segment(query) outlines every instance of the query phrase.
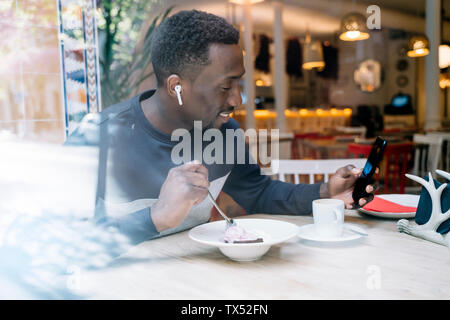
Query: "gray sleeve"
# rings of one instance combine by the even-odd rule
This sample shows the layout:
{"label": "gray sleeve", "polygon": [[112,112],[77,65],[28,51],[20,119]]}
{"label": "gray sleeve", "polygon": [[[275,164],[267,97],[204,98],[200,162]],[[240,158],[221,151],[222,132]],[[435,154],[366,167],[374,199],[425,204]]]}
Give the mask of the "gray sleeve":
{"label": "gray sleeve", "polygon": [[159,233],[156,228],[151,218],[151,209],[147,207],[138,211],[118,217],[118,218],[106,215],[102,215],[99,219],[96,220],[97,225],[105,227],[109,227],[111,226],[117,228],[119,232],[127,237],[132,243],[136,244],[144,241],[149,240],[159,235]]}
{"label": "gray sleeve", "polygon": [[103,200],[106,186],[105,183],[106,177],[107,155],[109,151],[109,142],[110,136],[107,130],[108,126],[101,125],[109,118],[101,113],[96,114],[89,114],[85,116],[81,122],[68,138],[64,145],[69,146],[94,146],[99,147],[99,154],[98,163],[99,169],[97,173],[97,190],[94,222],[101,227],[113,227],[128,238],[134,244],[151,239],[159,235],[159,234],[151,218],[151,211],[150,206],[135,212],[131,211],[118,217],[114,215],[109,214],[105,208]]}

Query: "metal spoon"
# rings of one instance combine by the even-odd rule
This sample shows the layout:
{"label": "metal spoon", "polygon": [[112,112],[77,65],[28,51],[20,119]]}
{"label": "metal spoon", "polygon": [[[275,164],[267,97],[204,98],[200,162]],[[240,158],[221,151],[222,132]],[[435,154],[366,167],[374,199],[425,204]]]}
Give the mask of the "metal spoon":
{"label": "metal spoon", "polygon": [[233,219],[228,218],[219,207],[211,194],[209,190],[208,191],[208,196],[210,200],[215,207],[223,218],[226,220],[226,229],[227,229],[232,226],[235,226],[236,224]]}
{"label": "metal spoon", "polygon": [[368,236],[368,234],[364,232],[357,230],[355,230],[355,229],[348,226],[344,226],[344,229],[351,232],[364,236]]}

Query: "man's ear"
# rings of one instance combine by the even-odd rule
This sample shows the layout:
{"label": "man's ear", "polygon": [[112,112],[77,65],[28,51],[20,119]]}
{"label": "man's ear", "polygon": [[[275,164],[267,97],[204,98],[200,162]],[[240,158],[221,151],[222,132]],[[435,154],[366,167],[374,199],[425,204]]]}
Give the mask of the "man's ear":
{"label": "man's ear", "polygon": [[177,97],[177,93],[175,87],[178,85],[182,86],[181,79],[178,75],[174,74],[173,74],[169,76],[166,81],[167,87],[167,94],[175,99],[179,99]]}

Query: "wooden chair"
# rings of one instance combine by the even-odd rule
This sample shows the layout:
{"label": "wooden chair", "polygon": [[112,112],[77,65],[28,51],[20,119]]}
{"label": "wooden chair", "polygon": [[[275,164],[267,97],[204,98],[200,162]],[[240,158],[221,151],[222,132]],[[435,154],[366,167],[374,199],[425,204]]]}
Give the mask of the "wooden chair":
{"label": "wooden chair", "polygon": [[443,141],[443,137],[438,135],[422,134],[414,134],[413,138],[414,146],[414,166],[411,174],[421,177],[423,177],[429,173],[427,172],[431,172],[434,177],[436,177],[435,170],[440,168],[438,166],[441,154]]}
{"label": "wooden chair", "polygon": [[443,139],[442,140],[441,156],[438,163],[438,169],[442,170],[446,172],[450,172],[450,133],[448,132],[428,132],[427,135],[430,136],[437,136]]}
{"label": "wooden chair", "polygon": [[303,140],[309,138],[314,138],[319,136],[319,133],[296,133],[292,142],[291,147],[291,159],[301,159],[305,157],[306,153],[305,148],[303,144]]}
{"label": "wooden chair", "polygon": [[337,169],[345,166],[351,164],[358,168],[362,168],[367,160],[365,159],[327,159],[323,160],[272,160],[272,167],[277,168],[278,179],[281,181],[287,181],[287,175],[294,175],[294,183],[301,183],[301,176],[309,176],[309,184],[316,183],[316,179],[318,175],[323,176],[323,182],[328,182],[329,176],[335,173]]}
{"label": "wooden chair", "polygon": [[[413,142],[406,142],[402,143],[387,144],[384,154],[383,160],[380,166],[380,174],[376,175],[376,180],[380,182],[380,176],[384,176],[383,183],[384,181],[384,193],[405,193],[405,188],[406,178],[405,174],[408,168],[408,162],[412,156],[413,146]],[[356,158],[361,157],[367,158],[371,150],[372,146],[371,144],[361,144],[353,143],[348,145],[348,153]]]}
{"label": "wooden chair", "polygon": [[296,134],[292,143],[291,152],[291,159],[300,159],[304,160],[311,159],[323,159],[328,158],[330,153],[333,158],[345,158],[346,150],[344,150],[344,154],[342,154],[341,146],[335,147],[337,141],[335,135],[325,135],[318,133],[305,133],[303,134]]}

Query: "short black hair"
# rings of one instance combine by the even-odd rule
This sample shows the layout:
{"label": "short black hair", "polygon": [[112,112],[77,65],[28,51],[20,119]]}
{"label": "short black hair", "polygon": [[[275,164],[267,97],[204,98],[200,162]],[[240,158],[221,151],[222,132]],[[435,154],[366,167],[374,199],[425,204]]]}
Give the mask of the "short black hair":
{"label": "short black hair", "polygon": [[166,78],[172,74],[176,74],[194,79],[198,74],[199,68],[192,67],[204,66],[210,63],[209,58],[209,49],[211,44],[238,44],[239,40],[239,31],[236,29],[224,19],[216,15],[196,10],[181,11],[171,16],[162,22],[157,28],[153,37],[151,47],[151,59],[158,86],[162,86]]}

